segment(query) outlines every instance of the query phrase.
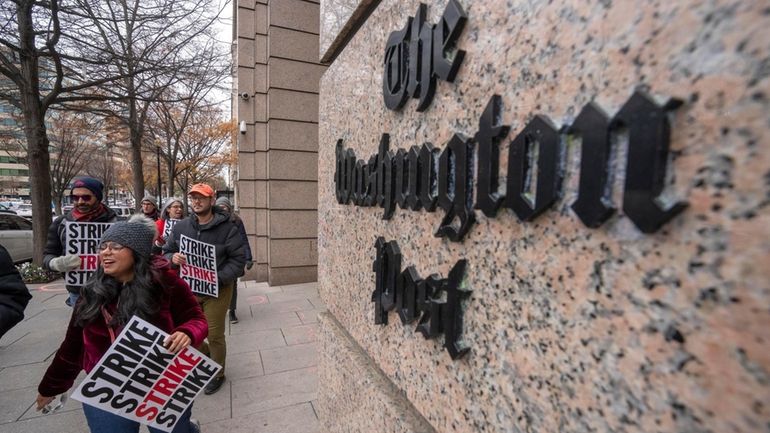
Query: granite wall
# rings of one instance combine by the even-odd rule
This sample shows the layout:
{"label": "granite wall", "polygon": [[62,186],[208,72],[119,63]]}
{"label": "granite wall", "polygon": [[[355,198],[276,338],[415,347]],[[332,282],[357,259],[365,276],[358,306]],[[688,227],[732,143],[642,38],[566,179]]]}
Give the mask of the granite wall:
{"label": "granite wall", "polygon": [[[413,98],[398,112],[385,108],[382,92],[383,58],[389,33],[401,29],[418,8],[417,1],[384,0],[378,5],[325,72],[320,84],[318,239],[319,290],[332,318],[322,320],[323,349],[320,368],[319,415],[328,432],[422,431],[422,420],[404,422],[401,429],[384,428],[379,417],[361,411],[340,423],[338,410],[368,399],[414,411],[438,432],[770,432],[770,211],[770,5],[766,2],[716,1],[459,1],[469,19],[457,42],[466,55],[454,82],[438,81],[434,100],[425,112],[417,112]],[[397,209],[390,220],[382,220],[383,208],[338,204],[334,194],[335,146],[338,138],[362,160],[376,153],[381,133],[389,133],[392,151],[430,142],[442,150],[455,132],[472,137],[490,96],[502,96],[501,121],[512,129],[500,146],[500,183],[504,193],[509,143],[537,113],[548,116],[557,127],[572,124],[582,107],[592,100],[613,116],[639,87],[662,101],[675,96],[684,104],[670,114],[671,141],[665,197],[688,201],[689,207],[653,234],[642,233],[621,209],[599,228],[587,228],[573,212],[580,174],[581,141],[563,136],[563,183],[557,203],[531,222],[522,222],[507,208],[491,218],[476,210],[477,222],[461,243],[433,236],[445,213]],[[472,348],[466,356],[454,362],[442,347],[443,339],[426,340],[391,311],[389,325],[375,325],[373,305],[375,238],[398,241],[405,265],[414,265],[420,275],[446,274],[458,259],[468,259],[467,283],[472,293],[464,302],[463,340]],[[622,208],[627,145],[619,134],[613,160],[612,203]],[[399,391],[394,393],[376,385],[362,388],[363,376],[385,378]],[[429,2],[427,22],[436,23],[448,1]],[[322,23],[321,40],[338,40],[333,31]]]}

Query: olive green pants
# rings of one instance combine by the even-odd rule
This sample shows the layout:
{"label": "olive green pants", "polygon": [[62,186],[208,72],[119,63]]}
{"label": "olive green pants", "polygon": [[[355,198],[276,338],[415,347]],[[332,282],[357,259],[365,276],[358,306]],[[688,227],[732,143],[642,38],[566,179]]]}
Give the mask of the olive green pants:
{"label": "olive green pants", "polygon": [[199,349],[203,353],[222,366],[222,368],[217,377],[224,376],[226,361],[226,340],[225,336],[226,324],[226,318],[235,282],[225,285],[223,284],[219,286],[219,295],[217,298],[206,296],[196,296],[201,307],[206,317],[208,325],[208,337],[202,344]]}

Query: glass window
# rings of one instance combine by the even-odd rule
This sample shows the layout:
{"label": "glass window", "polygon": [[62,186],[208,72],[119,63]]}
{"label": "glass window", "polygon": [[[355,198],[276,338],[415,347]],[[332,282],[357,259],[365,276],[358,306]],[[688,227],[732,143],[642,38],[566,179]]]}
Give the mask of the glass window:
{"label": "glass window", "polygon": [[16,226],[17,224],[19,230],[32,230],[32,223],[22,217],[21,217],[14,215],[10,215],[16,223]]}
{"label": "glass window", "polygon": [[4,231],[11,230],[17,230],[17,227],[14,221],[12,220],[11,215],[0,215],[0,230]]}

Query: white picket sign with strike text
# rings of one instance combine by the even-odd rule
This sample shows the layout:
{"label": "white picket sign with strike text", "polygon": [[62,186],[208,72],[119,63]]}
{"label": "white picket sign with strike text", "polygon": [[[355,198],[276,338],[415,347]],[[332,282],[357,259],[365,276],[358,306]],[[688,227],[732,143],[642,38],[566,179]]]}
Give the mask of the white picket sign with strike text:
{"label": "white picket sign with strike text", "polygon": [[175,354],[168,352],[163,345],[168,334],[134,315],[126,325],[105,354],[73,392],[72,398],[128,419],[168,432],[172,431],[183,414],[208,383],[221,370],[221,366],[190,346]]}

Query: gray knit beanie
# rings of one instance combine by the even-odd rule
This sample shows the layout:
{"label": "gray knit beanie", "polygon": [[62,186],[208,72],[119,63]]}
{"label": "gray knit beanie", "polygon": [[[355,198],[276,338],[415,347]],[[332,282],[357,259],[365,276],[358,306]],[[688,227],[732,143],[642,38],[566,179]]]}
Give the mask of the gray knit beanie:
{"label": "gray knit beanie", "polygon": [[133,250],[142,257],[149,258],[152,252],[153,242],[157,235],[157,228],[155,222],[141,214],[135,214],[127,221],[113,223],[104,233],[100,242],[104,243],[109,241],[118,243]]}
{"label": "gray knit beanie", "polygon": [[157,200],[152,196],[145,196],[140,203],[145,201],[149,202],[154,206],[156,210],[158,209]]}
{"label": "gray knit beanie", "polygon": [[233,210],[233,206],[228,198],[223,196],[218,198],[215,203],[216,206],[223,206],[221,205],[227,206],[227,207],[231,212]]}

